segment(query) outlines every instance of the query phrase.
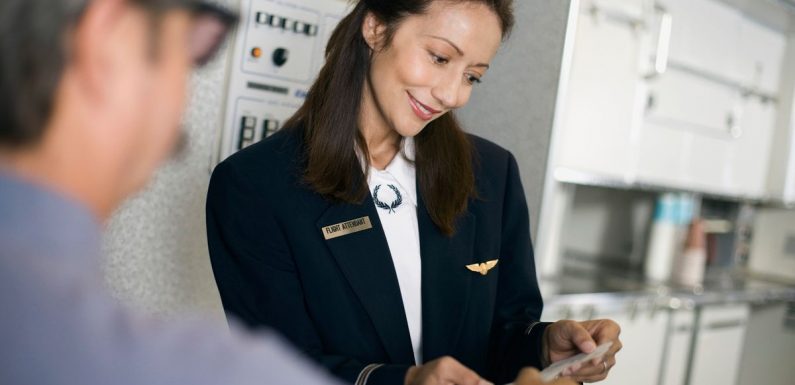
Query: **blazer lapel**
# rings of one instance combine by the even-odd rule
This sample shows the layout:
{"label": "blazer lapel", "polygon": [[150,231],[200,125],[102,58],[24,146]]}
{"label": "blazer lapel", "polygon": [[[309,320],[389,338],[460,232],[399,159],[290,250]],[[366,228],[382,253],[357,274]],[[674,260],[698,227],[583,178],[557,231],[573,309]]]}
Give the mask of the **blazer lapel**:
{"label": "blazer lapel", "polygon": [[316,223],[319,232],[326,227],[368,216],[373,228],[326,240],[326,244],[370,317],[392,363],[401,364],[414,364],[413,351],[398,281],[386,238],[372,199],[369,195],[362,204],[332,204],[320,217]]}
{"label": "blazer lapel", "polygon": [[476,218],[468,212],[458,220],[455,234],[451,238],[444,235],[433,222],[418,191],[418,222],[422,260],[423,358],[426,362],[454,351],[460,337],[463,320],[466,315],[471,281],[473,273],[467,270],[465,266],[472,263],[476,224]]}

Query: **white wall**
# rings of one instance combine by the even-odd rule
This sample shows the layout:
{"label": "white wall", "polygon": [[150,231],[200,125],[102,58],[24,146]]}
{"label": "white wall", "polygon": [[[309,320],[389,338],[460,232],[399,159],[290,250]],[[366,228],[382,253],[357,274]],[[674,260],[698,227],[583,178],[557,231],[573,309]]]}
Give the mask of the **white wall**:
{"label": "white wall", "polygon": [[[105,268],[108,286],[114,295],[123,302],[150,313],[167,316],[189,312],[208,313],[218,317],[224,317],[210,265],[206,242],[204,208],[212,156],[216,151],[216,136],[221,125],[228,54],[231,40],[213,62],[195,73],[191,81],[192,94],[185,118],[185,124],[190,140],[187,150],[180,158],[171,161],[157,172],[149,186],[119,209],[108,224],[105,248],[107,257]],[[224,0],[218,2],[237,9],[238,0]]]}
{"label": "white wall", "polygon": [[512,152],[517,159],[530,211],[533,240],[537,231],[552,126],[570,1],[566,0],[515,0],[516,23],[512,36],[501,48],[482,84],[476,87],[469,104],[457,114],[468,131],[494,141]]}

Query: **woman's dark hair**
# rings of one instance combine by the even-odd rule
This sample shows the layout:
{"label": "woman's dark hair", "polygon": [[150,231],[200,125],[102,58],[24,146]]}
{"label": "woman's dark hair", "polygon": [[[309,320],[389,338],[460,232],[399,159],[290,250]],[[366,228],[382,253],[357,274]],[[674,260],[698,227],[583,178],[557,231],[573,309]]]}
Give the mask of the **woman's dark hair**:
{"label": "woman's dark hair", "polygon": [[[383,47],[388,47],[397,28],[407,16],[424,14],[433,1],[457,2],[453,0],[360,0],[352,11],[338,25],[331,36],[326,49],[326,62],[302,106],[285,125],[289,127],[303,126],[305,130],[305,162],[304,179],[316,192],[333,200],[354,203],[362,202],[368,193],[365,176],[354,149],[357,145],[368,162],[368,151],[358,126],[358,121],[365,83],[370,69],[371,49],[362,35],[362,26],[366,16],[371,13],[386,25]],[[472,157],[471,143],[451,112],[429,123],[415,138],[417,175],[420,193],[431,218],[444,234],[453,235],[456,220],[466,209],[469,198],[476,196]],[[496,13],[500,21],[504,38],[508,35],[513,24],[512,0],[459,0],[458,2],[483,3]]]}

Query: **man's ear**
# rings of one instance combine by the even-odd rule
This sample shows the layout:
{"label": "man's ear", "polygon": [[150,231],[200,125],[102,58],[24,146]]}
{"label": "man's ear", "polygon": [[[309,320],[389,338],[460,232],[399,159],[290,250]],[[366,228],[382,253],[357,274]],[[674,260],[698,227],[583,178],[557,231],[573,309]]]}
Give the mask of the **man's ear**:
{"label": "man's ear", "polygon": [[368,12],[365,17],[362,26],[362,34],[366,42],[371,49],[372,50],[376,51],[381,49],[384,41],[386,29],[386,24],[381,21],[376,15],[371,12]]}
{"label": "man's ear", "polygon": [[105,97],[106,84],[111,76],[112,63],[111,54],[114,42],[114,30],[125,12],[130,10],[125,0],[103,0],[89,2],[84,14],[76,26],[69,42],[68,57],[66,67],[78,77],[88,95],[99,102]]}

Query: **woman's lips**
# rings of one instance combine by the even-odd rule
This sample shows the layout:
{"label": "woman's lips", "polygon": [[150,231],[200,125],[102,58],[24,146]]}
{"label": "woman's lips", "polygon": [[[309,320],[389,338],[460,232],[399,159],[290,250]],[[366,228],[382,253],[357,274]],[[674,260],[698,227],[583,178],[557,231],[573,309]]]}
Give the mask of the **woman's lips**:
{"label": "woman's lips", "polygon": [[441,111],[435,110],[424,104],[420,102],[416,99],[409,93],[407,93],[409,98],[410,105],[417,116],[424,121],[428,121],[432,119],[434,115],[439,113]]}

